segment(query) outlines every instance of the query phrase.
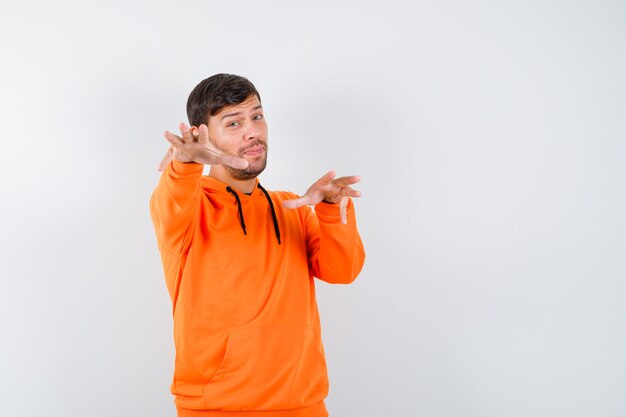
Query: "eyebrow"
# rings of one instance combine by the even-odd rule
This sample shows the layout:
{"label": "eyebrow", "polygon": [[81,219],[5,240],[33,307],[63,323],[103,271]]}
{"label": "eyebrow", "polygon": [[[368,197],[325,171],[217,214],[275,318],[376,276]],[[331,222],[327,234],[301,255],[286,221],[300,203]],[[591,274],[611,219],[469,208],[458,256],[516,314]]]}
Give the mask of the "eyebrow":
{"label": "eyebrow", "polygon": [[[228,117],[237,116],[242,114],[242,112],[238,111],[239,112],[228,113],[221,116],[220,120],[222,120]],[[262,108],[262,105],[259,105],[255,107],[251,110],[255,111]]]}

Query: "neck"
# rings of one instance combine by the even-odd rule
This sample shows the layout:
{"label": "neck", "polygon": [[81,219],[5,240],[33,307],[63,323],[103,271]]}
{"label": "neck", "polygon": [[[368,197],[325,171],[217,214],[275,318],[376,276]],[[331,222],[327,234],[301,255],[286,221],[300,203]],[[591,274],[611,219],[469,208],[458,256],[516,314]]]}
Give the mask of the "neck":
{"label": "neck", "polygon": [[218,165],[214,165],[210,167],[209,176],[215,178],[228,185],[235,190],[241,193],[245,193],[249,194],[254,190],[256,183],[256,178],[242,179],[235,177],[226,170],[223,166]]}

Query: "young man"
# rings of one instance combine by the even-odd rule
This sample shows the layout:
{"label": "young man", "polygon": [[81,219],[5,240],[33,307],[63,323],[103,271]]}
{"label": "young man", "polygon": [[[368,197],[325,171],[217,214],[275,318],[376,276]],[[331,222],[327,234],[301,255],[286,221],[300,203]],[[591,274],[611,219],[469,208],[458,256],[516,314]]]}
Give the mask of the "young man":
{"label": "young man", "polygon": [[[290,192],[267,192],[256,178],[265,168],[268,148],[267,127],[258,91],[246,78],[227,74],[217,74],[202,81],[190,94],[187,105],[190,127],[180,123],[180,136],[166,131],[164,136],[171,145],[159,169],[164,171],[151,199],[150,206],[173,310],[176,353],[174,377],[171,388],[180,417],[275,417],[324,417],[329,415],[323,402],[328,392],[328,381],[315,293],[314,276],[330,283],[351,283],[361,271],[365,256],[362,243],[357,230],[351,198],[361,194],[350,187],[360,179],[355,176],[336,178],[332,171],[317,180],[301,198]],[[204,164],[211,164],[210,176],[202,176]],[[314,213],[308,205],[315,205]]]}

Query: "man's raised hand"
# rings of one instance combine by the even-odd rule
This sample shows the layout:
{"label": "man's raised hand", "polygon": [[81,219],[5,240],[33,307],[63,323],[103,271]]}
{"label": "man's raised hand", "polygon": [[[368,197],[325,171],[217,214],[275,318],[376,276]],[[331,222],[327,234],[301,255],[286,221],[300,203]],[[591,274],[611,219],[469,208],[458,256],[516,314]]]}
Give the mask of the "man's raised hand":
{"label": "man's raised hand", "polygon": [[330,171],[314,183],[307,191],[304,196],[296,199],[286,200],[282,203],[284,207],[294,209],[306,205],[314,205],[324,201],[331,203],[340,203],[340,207],[341,223],[347,224],[347,205],[349,197],[360,197],[361,193],[353,189],[350,185],[360,182],[360,176],[347,176],[334,179],[336,175],[334,171]]}
{"label": "man's raised hand", "polygon": [[173,158],[181,162],[194,162],[202,164],[214,165],[219,164],[227,165],[237,169],[243,169],[247,167],[248,163],[245,159],[225,154],[221,151],[215,148],[209,141],[208,128],[205,124],[201,124],[198,128],[190,129],[185,123],[180,123],[179,128],[182,136],[176,135],[168,131],[163,132],[165,139],[171,144],[166,154],[159,165],[159,171],[163,171]]}

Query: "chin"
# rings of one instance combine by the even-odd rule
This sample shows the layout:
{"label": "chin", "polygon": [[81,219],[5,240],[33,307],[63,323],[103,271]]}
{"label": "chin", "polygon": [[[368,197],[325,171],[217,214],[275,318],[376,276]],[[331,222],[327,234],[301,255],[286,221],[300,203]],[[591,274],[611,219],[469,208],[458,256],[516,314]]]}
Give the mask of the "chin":
{"label": "chin", "polygon": [[266,166],[266,158],[264,154],[261,158],[254,158],[252,161],[248,160],[249,166],[244,169],[237,169],[230,167],[226,166],[225,168],[230,172],[230,174],[239,179],[250,179],[255,178],[263,172]]}

